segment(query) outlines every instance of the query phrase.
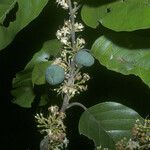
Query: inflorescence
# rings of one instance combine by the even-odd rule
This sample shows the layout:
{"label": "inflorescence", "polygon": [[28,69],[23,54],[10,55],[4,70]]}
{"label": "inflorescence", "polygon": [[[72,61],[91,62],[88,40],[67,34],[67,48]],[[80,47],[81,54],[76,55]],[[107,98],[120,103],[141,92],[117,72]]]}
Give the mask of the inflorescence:
{"label": "inflorescence", "polygon": [[66,128],[63,122],[63,121],[65,117],[65,113],[59,111],[59,110],[58,106],[51,106],[49,109],[49,113],[47,117],[44,117],[42,113],[36,115],[35,117],[37,120],[38,124],[38,128],[39,128],[41,133],[46,135],[42,141],[41,142],[40,146],[41,150],[43,150],[45,148],[47,150],[59,150],[67,147],[68,143],[68,138],[67,140],[65,130]]}
{"label": "inflorescence", "polygon": [[[45,136],[41,142],[40,147],[41,150],[45,149],[48,150],[61,150],[67,147],[68,143],[68,139],[66,137],[65,128],[66,128],[63,122],[65,117],[65,110],[69,104],[70,99],[81,92],[87,90],[87,85],[85,84],[90,78],[90,76],[86,73],[81,73],[80,70],[83,66],[76,63],[75,62],[74,58],[76,53],[81,50],[85,47],[85,40],[80,36],[76,36],[76,32],[80,32],[84,30],[84,28],[83,24],[75,21],[79,7],[78,3],[76,2],[71,3],[71,0],[56,0],[56,3],[64,9],[68,11],[69,15],[69,19],[64,21],[64,24],[62,28],[58,29],[57,33],[56,31],[56,36],[58,40],[62,43],[63,47],[60,56],[54,60],[52,65],[47,68],[46,74],[46,78],[47,82],[51,84],[51,85],[60,84],[58,87],[53,89],[58,94],[62,96],[63,102],[61,109],[60,110],[58,106],[53,106],[49,107],[48,116],[46,117],[41,113],[36,115],[35,117],[38,123],[38,128],[40,129],[41,133],[45,134]],[[60,72],[61,72],[62,77],[60,76]],[[56,75],[57,74],[59,75],[57,78]]]}
{"label": "inflorescence", "polygon": [[150,120],[146,119],[145,120],[143,124],[140,120],[137,120],[132,130],[132,138],[128,140],[125,138],[118,142],[117,142],[116,146],[116,150],[149,150],[150,148]]}
{"label": "inflorescence", "polygon": [[[90,77],[87,73],[83,73],[83,74],[79,71],[81,66],[78,66],[78,65],[74,63],[74,56],[79,50],[83,49],[85,45],[85,41],[82,37],[78,37],[74,39],[73,44],[71,38],[72,38],[72,34],[83,31],[84,27],[82,23],[76,22],[72,23],[71,19],[71,15],[69,19],[64,21],[64,24],[62,28],[61,28],[56,32],[56,36],[59,41],[63,44],[63,48],[60,57],[55,59],[53,63],[54,64],[56,64],[64,68],[65,72],[65,79],[63,83],[57,88],[54,89],[57,93],[63,95],[67,95],[68,97],[68,99],[70,99],[76,95],[74,94],[78,94],[83,91],[87,90],[87,85],[85,85],[86,81],[87,81],[91,78]],[[67,9],[69,9],[69,2],[66,0],[57,0],[58,5],[62,6],[62,8]],[[74,20],[76,18],[78,7],[79,9],[77,2],[74,2],[74,7],[72,8]]]}

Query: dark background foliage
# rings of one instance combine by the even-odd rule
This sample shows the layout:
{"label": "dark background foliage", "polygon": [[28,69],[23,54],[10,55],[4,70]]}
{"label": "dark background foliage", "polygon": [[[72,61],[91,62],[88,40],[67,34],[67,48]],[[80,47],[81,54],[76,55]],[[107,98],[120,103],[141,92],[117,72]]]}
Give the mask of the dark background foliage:
{"label": "dark background foliage", "polygon": [[[43,10],[42,14],[27,27],[20,32],[13,41],[5,50],[1,52],[0,57],[0,70],[1,68],[0,77],[0,119],[1,128],[0,137],[1,147],[5,147],[2,149],[11,150],[39,150],[39,143],[42,137],[37,130],[36,125],[34,118],[34,114],[36,113],[36,108],[28,109],[24,109],[12,103],[13,98],[10,93],[12,87],[11,83],[13,78],[17,72],[22,70],[30,59],[31,59],[33,54],[41,48],[43,42],[46,40],[55,38],[55,33],[57,29],[63,22],[65,13],[60,9],[56,9],[54,3],[49,4]],[[140,78],[132,75],[126,76],[120,74],[109,70],[102,66],[96,61],[95,65],[93,67],[83,70],[89,72],[91,76],[91,80],[89,82],[89,87],[88,91],[83,93],[79,96],[78,96],[73,99],[82,103],[86,106],[89,107],[100,102],[107,101],[114,101],[119,102],[128,106],[132,108],[138,112],[142,117],[146,117],[149,113],[150,97],[150,89],[142,82]],[[75,107],[67,111],[67,117],[66,121],[68,136],[70,140],[69,149],[71,150],[82,149],[86,149],[93,150],[93,143],[85,137],[78,134],[78,121],[80,116],[83,111],[81,108]],[[87,46],[89,49],[93,42],[100,34],[99,29],[95,30],[87,27],[83,34],[87,42],[88,42]]]}

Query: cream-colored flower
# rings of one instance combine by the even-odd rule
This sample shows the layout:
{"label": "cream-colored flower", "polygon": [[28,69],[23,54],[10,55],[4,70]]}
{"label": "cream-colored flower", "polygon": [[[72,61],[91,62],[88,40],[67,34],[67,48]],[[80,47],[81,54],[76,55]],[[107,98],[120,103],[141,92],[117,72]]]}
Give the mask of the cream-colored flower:
{"label": "cream-colored flower", "polygon": [[126,148],[131,150],[138,149],[140,147],[139,143],[131,140],[129,140],[128,145]]}
{"label": "cream-colored flower", "polygon": [[60,42],[67,46],[70,46],[71,44],[70,40],[71,34],[71,24],[70,20],[66,20],[64,23],[64,26],[56,32],[56,36],[59,41],[60,39]]}
{"label": "cream-colored flower", "polygon": [[62,30],[61,28],[63,36],[65,36],[69,35],[71,31],[70,31],[69,27],[65,26],[67,27],[63,27]]}
{"label": "cream-colored flower", "polygon": [[90,76],[86,73],[84,73],[83,76],[83,80],[87,81],[90,80]]}
{"label": "cream-colored flower", "polygon": [[49,111],[53,114],[57,114],[59,109],[58,110],[58,106],[51,106],[50,108],[49,106]]}
{"label": "cream-colored flower", "polygon": [[68,37],[63,37],[60,39],[61,43],[62,43],[66,45],[68,45],[69,44]]}
{"label": "cream-colored flower", "polygon": [[79,49],[83,48],[85,45],[85,40],[83,38],[79,38],[79,36],[76,40],[76,47]]}
{"label": "cream-colored flower", "polygon": [[83,31],[84,27],[82,23],[77,23],[77,21],[74,25],[76,33],[77,32]]}
{"label": "cream-colored flower", "polygon": [[57,106],[50,106],[48,110],[49,110],[49,115],[46,117],[44,117],[42,113],[36,115],[35,118],[36,118],[38,123],[38,127],[41,129],[41,133],[46,133],[46,135],[44,139],[46,139],[48,143],[48,149],[51,150],[61,150],[67,147],[68,143],[68,139],[66,137],[66,128],[63,122],[64,117],[65,119],[65,114],[59,111],[59,107]]}
{"label": "cream-colored flower", "polygon": [[60,40],[63,35],[61,31],[62,30],[57,30],[56,35],[56,37]]}
{"label": "cream-colored flower", "polygon": [[58,5],[62,6],[63,9],[68,9],[69,7],[67,1],[68,0],[57,0],[55,1],[59,4]]}
{"label": "cream-colored flower", "polygon": [[54,64],[60,65],[62,63],[62,59],[63,58],[59,57],[55,59],[53,63]]}

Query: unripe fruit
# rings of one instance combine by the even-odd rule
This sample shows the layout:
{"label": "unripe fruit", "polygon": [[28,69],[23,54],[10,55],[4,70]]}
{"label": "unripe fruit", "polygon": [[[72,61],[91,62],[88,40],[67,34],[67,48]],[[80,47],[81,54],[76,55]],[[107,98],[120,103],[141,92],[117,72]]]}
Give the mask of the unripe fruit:
{"label": "unripe fruit", "polygon": [[48,67],[46,71],[46,80],[49,84],[54,85],[61,83],[64,79],[65,77],[65,72],[63,68],[58,65],[52,65]]}
{"label": "unripe fruit", "polygon": [[83,50],[78,51],[75,55],[74,59],[77,64],[84,66],[89,67],[93,65],[95,60],[94,61],[94,57],[88,52],[87,51],[86,49],[81,49]]}

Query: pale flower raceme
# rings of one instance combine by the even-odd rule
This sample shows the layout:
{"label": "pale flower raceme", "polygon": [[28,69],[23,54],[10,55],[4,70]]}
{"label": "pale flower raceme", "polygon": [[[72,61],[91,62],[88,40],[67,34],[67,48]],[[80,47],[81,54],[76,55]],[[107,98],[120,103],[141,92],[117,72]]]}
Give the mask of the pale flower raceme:
{"label": "pale flower raceme", "polygon": [[44,149],[46,146],[46,149],[51,150],[61,150],[67,147],[69,141],[68,140],[66,136],[66,128],[63,122],[64,118],[65,118],[65,114],[59,111],[59,110],[58,106],[52,106],[48,108],[49,112],[48,119],[47,117],[45,118],[42,113],[38,114],[36,114],[35,118],[37,119],[38,123],[38,127],[41,128],[41,133],[46,133],[46,135],[43,140],[42,140],[40,145],[41,149]]}
{"label": "pale flower raceme", "polygon": [[[56,3],[64,9],[69,11],[68,14],[70,15],[68,20],[65,20],[63,26],[57,30],[56,35],[57,39],[61,42],[62,47],[61,48],[61,54],[53,61],[52,65],[57,65],[63,69],[64,71],[64,78],[63,82],[61,82],[60,86],[53,88],[52,89],[57,92],[57,94],[61,95],[64,101],[63,100],[63,104],[60,110],[58,106],[50,106],[48,110],[48,114],[46,116],[41,113],[36,115],[35,117],[37,121],[38,125],[37,125],[42,133],[46,135],[44,137],[40,144],[40,149],[43,150],[62,150],[67,148],[69,140],[67,139],[66,132],[66,127],[64,124],[64,120],[66,116],[65,111],[68,107],[64,105],[68,105],[71,98],[75,96],[75,95],[87,90],[87,86],[85,83],[91,78],[88,74],[80,72],[80,68],[75,62],[74,58],[76,53],[80,50],[85,46],[85,40],[78,35],[78,33],[76,36],[76,32],[80,32],[83,31],[84,27],[82,23],[76,22],[76,20],[77,10],[80,8],[77,2],[73,2],[68,0],[56,0]],[[65,97],[67,97],[68,104],[65,104]]]}

